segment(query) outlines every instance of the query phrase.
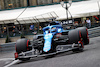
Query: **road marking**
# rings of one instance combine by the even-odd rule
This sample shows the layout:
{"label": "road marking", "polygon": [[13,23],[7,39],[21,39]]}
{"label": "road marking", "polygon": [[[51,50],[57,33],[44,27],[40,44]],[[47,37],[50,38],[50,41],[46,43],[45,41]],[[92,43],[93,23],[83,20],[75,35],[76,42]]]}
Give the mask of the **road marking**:
{"label": "road marking", "polygon": [[13,62],[3,67],[10,67],[10,66],[15,64],[21,62],[20,60],[14,60]]}
{"label": "road marking", "polygon": [[1,59],[0,60],[1,61],[5,61],[10,60],[14,60],[16,58],[3,58]]}

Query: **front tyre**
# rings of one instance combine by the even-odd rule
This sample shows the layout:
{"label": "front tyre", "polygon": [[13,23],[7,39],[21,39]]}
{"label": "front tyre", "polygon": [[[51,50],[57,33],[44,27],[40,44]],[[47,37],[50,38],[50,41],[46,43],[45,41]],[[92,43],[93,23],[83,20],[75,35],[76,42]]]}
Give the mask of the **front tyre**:
{"label": "front tyre", "polygon": [[[30,45],[30,41],[27,39],[20,39],[18,40],[17,41],[15,47],[16,51],[15,55],[15,59],[17,59],[19,54],[22,52],[24,52],[32,50],[32,47]],[[31,58],[19,58],[19,60],[24,60],[28,59],[29,60]],[[17,55],[17,56],[16,57],[16,55]]]}
{"label": "front tyre", "polygon": [[19,53],[28,51],[32,49],[33,48],[28,45],[30,45],[30,41],[27,39],[19,39],[18,41],[17,39],[16,46],[16,51],[19,55]]}
{"label": "front tyre", "polygon": [[89,43],[88,31],[86,27],[80,27],[75,29],[81,31],[82,36],[84,43],[84,45],[90,44]]}

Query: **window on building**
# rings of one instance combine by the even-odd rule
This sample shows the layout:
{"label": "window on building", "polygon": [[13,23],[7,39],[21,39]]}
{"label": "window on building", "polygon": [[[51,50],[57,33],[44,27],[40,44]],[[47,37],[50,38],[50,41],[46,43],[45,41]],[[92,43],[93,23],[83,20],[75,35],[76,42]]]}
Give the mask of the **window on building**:
{"label": "window on building", "polygon": [[4,9],[9,9],[22,7],[26,7],[27,5],[27,0],[5,0],[3,1],[4,5]]}

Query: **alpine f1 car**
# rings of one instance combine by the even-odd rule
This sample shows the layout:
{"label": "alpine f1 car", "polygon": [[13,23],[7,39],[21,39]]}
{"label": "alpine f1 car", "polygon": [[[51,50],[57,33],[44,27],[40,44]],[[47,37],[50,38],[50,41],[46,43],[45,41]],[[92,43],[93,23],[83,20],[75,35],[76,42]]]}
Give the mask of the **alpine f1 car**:
{"label": "alpine f1 car", "polygon": [[[84,45],[89,44],[89,40],[87,28],[85,27],[80,27],[75,29],[69,30],[63,30],[63,28],[61,24],[56,21],[53,21],[53,22],[48,25],[48,26],[43,28],[43,34],[37,35],[34,37],[33,41],[29,41],[29,40],[24,38],[22,39],[17,40],[15,48],[16,48],[15,59],[24,60],[24,59],[28,59],[36,57],[47,56],[53,55],[63,52],[70,51],[72,50],[73,52],[78,51],[83,51],[84,47]],[[68,47],[64,49],[61,48],[64,47]]]}

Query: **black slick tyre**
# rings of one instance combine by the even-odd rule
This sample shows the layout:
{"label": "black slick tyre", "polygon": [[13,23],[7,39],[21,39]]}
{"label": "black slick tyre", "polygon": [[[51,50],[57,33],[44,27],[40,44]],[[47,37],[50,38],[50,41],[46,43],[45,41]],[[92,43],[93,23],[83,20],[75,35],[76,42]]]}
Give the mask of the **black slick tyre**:
{"label": "black slick tyre", "polygon": [[79,32],[78,30],[72,30],[68,32],[69,43],[71,44],[75,43],[76,45],[80,39]]}
{"label": "black slick tyre", "polygon": [[87,28],[85,27],[81,27],[77,28],[77,30],[81,31],[82,37],[84,42],[84,46],[85,45],[89,44],[89,40]]}
{"label": "black slick tyre", "polygon": [[30,46],[29,48],[30,42],[28,39],[19,39],[18,41],[17,39],[16,46],[16,51],[19,55],[19,53],[28,51],[32,49]]}

